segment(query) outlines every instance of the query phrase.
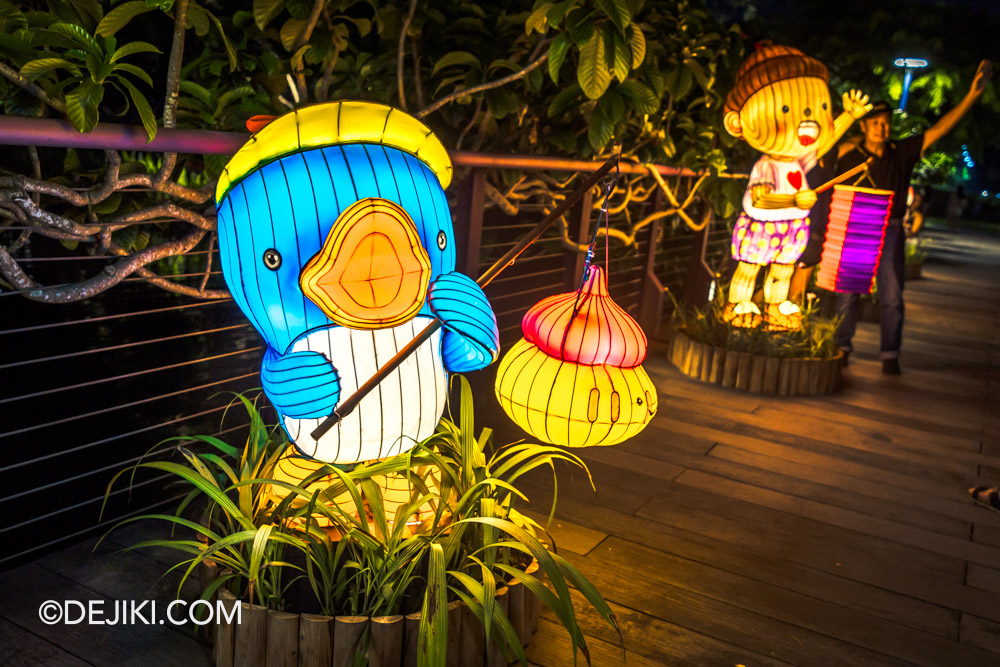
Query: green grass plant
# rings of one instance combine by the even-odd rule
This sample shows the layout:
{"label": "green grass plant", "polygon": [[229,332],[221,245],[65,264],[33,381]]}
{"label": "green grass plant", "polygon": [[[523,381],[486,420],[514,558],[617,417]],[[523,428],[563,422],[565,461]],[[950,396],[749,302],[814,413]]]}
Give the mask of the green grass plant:
{"label": "green grass plant", "polygon": [[[174,514],[149,514],[124,520],[114,528],[144,520],[165,521],[174,529],[169,538],[143,541],[128,548],[168,547],[182,553],[181,561],[167,571],[182,571],[180,586],[208,559],[218,564],[220,575],[201,593],[205,599],[224,586],[239,598],[276,610],[301,611],[287,606],[290,587],[306,583],[316,608],[325,615],[381,616],[421,611],[419,665],[429,667],[444,666],[447,643],[447,606],[452,599],[464,602],[482,623],[488,640],[497,642],[509,660],[527,663],[519,638],[496,600],[496,588],[516,579],[548,606],[569,632],[575,663],[578,651],[590,664],[589,653],[569,592],[572,585],[621,636],[614,613],[592,584],[569,562],[543,544],[543,528],[515,508],[528,500],[515,484],[522,475],[541,467],[551,468],[555,485],[559,460],[590,474],[582,459],[558,447],[519,442],[496,448],[490,428],[475,432],[472,392],[464,376],[456,376],[460,393],[457,421],[449,411],[434,434],[401,456],[352,466],[324,466],[296,485],[274,479],[275,465],[288,444],[282,430],[264,422],[255,400],[237,394],[230,407],[242,406],[249,419],[248,436],[240,448],[213,436],[193,436],[168,440],[180,461],[150,459],[118,473],[108,485],[108,493],[124,475],[143,469],[169,473],[187,491]],[[389,522],[376,478],[391,473],[407,476],[411,497]],[[551,589],[523,570],[534,559],[551,584]],[[434,510],[422,520],[416,512],[429,504]],[[307,491],[318,480],[328,480],[329,485]],[[281,500],[271,487],[288,494]],[[350,501],[337,503],[346,493]]]}
{"label": "green grass plant", "polygon": [[[770,357],[793,358],[832,358],[839,352],[833,338],[840,318],[824,318],[816,298],[808,298],[802,309],[802,328],[795,331],[779,332],[767,331],[760,327],[750,329],[734,327],[723,320],[723,312],[726,305],[728,285],[720,283],[716,288],[713,300],[699,306],[688,306],[673,299],[672,327],[697,342],[719,347],[728,351],[745,352]],[[763,311],[764,304],[759,304]]]}

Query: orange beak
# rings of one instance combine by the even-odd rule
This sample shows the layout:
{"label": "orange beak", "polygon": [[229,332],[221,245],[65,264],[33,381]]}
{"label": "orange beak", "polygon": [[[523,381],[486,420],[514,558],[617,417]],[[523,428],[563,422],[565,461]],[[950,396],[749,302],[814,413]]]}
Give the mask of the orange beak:
{"label": "orange beak", "polygon": [[375,329],[395,326],[412,318],[424,304],[431,273],[430,259],[422,245],[414,223],[405,210],[393,202],[378,198],[366,198],[355,203],[342,212],[332,227],[322,248],[303,268],[299,281],[302,291],[332,320],[342,326],[359,329]]}

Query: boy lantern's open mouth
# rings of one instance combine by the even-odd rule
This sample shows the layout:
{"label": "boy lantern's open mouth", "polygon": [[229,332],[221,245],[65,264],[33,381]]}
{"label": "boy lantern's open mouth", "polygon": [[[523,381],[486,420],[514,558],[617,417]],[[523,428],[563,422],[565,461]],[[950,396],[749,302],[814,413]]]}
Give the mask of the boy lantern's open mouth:
{"label": "boy lantern's open mouth", "polygon": [[430,260],[421,242],[414,223],[405,210],[393,202],[378,198],[366,198],[355,203],[342,212],[331,229],[320,251],[310,259],[301,272],[299,282],[303,293],[337,324],[355,329],[376,329],[395,326],[412,318],[424,304],[431,273]]}
{"label": "boy lantern's open mouth", "polygon": [[800,144],[804,146],[809,146],[817,140],[820,132],[820,125],[815,121],[807,120],[799,123],[798,128],[798,139]]}

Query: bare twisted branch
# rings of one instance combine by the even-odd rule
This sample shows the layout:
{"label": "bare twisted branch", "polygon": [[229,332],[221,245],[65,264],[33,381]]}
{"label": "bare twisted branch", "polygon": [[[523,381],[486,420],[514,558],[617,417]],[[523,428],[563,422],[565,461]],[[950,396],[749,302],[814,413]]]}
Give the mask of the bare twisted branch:
{"label": "bare twisted branch", "polygon": [[[21,268],[7,250],[0,245],[0,274],[14,286],[23,290],[30,290],[25,295],[31,300],[50,304],[74,302],[91,297],[109,289],[140,269],[149,273],[145,266],[160,259],[188,252],[200,242],[206,233],[203,229],[195,229],[185,237],[154,246],[124,257],[121,261],[104,267],[101,273],[87,280],[70,285],[44,286],[31,279]],[[117,255],[125,250],[112,243],[109,249]]]}
{"label": "bare twisted branch", "polygon": [[17,86],[28,92],[56,111],[62,113],[66,110],[63,104],[60,100],[50,98],[39,86],[23,77],[15,70],[2,62],[0,62],[0,75]]}
{"label": "bare twisted branch", "polygon": [[506,85],[525,77],[532,71],[542,65],[549,57],[547,51],[524,68],[507,76],[469,88],[456,91],[436,101],[413,115],[418,118],[422,118],[451,102],[459,98],[472,95]]}

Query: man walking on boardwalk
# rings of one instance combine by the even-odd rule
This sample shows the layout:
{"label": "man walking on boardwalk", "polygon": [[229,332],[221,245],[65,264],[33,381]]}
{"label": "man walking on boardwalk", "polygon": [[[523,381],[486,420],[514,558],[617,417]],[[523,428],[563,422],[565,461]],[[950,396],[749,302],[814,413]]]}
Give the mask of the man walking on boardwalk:
{"label": "man walking on boardwalk", "polygon": [[[942,117],[924,133],[895,142],[889,140],[892,110],[886,102],[878,102],[860,121],[861,141],[841,144],[836,173],[843,173],[872,158],[868,171],[870,181],[861,184],[892,191],[894,195],[876,280],[880,304],[882,372],[898,376],[900,372],[899,360],[904,314],[903,298],[905,233],[903,227],[903,219],[906,209],[906,196],[912,172],[922,153],[951,130],[968,111],[982,93],[992,74],[992,64],[985,59],[980,64],[969,90],[961,102]],[[858,294],[837,293],[837,313],[842,319],[836,334],[836,342],[845,354],[845,363],[852,349],[852,340],[856,327]]]}

